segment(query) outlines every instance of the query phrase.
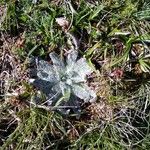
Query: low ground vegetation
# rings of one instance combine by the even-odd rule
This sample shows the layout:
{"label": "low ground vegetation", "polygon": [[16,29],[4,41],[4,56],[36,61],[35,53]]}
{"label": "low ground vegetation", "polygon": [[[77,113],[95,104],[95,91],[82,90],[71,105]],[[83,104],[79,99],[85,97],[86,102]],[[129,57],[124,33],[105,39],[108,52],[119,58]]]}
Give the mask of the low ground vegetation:
{"label": "low ground vegetation", "polygon": [[[150,58],[150,4],[149,0],[104,0],[100,1],[88,0],[79,0],[75,1],[65,0],[28,0],[9,0],[5,1],[1,0],[0,3],[0,145],[3,150],[26,150],[71,149],[75,150],[78,149],[123,150],[130,149],[149,150],[150,142]],[[55,104],[47,100],[52,98],[51,92],[52,88],[44,88],[49,87],[45,81],[52,80],[54,74],[58,75],[61,71],[62,67],[58,69],[62,63],[59,61],[64,62],[68,60],[69,64],[76,62],[77,64],[75,68],[71,68],[72,72],[65,71],[65,78],[56,77],[59,82],[59,87],[54,89],[63,95],[55,98]],[[44,81],[34,84],[38,76]],[[71,55],[72,51],[79,55]],[[77,60],[82,60],[80,64]],[[56,73],[49,75],[53,71]],[[56,67],[58,71],[54,71]],[[52,56],[54,53],[56,57]]]}

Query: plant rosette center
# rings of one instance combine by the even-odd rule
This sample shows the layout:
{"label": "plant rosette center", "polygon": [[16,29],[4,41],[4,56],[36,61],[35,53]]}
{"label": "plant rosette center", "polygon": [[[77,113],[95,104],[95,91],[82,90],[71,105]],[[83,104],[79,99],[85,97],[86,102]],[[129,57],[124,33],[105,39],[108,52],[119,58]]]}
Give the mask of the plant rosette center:
{"label": "plant rosette center", "polygon": [[76,106],[80,105],[79,104],[78,100],[81,99],[85,101],[86,102],[92,102],[96,100],[96,92],[90,88],[87,84],[87,78],[86,80],[87,75],[91,74],[93,71],[86,61],[86,59],[85,58],[81,58],[77,60],[77,55],[78,55],[77,51],[73,50],[68,54],[68,55],[65,62],[62,61],[57,54],[53,52],[49,54],[52,61],[53,65],[43,60],[38,60],[36,64],[37,66],[37,77],[38,77],[33,84],[45,94],[49,102],[49,104],[54,104],[54,106],[61,97],[66,97],[66,93],[70,95],[69,99],[68,97],[67,99],[67,103],[65,103],[65,105]]}

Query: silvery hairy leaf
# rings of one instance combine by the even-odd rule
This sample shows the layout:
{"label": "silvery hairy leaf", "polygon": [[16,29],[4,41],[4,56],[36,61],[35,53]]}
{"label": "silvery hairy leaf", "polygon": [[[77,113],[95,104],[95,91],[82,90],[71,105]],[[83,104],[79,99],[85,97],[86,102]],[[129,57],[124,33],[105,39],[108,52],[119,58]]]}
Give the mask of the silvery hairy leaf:
{"label": "silvery hairy leaf", "polygon": [[39,78],[46,81],[51,82],[55,82],[56,81],[57,83],[57,77],[56,77],[54,69],[52,65],[48,64],[49,63],[43,60],[41,60],[37,62],[37,74],[38,78]]}
{"label": "silvery hairy leaf", "polygon": [[53,52],[49,54],[50,57],[53,63],[53,68],[56,69],[56,72],[59,71],[60,68],[61,70],[64,69],[65,65],[64,67],[64,63],[55,52]]}
{"label": "silvery hairy leaf", "polygon": [[92,73],[92,69],[91,68],[87,63],[85,58],[80,58],[82,59],[79,59],[76,63],[74,67],[75,72],[79,72],[78,73],[80,76],[85,78],[85,76],[91,74]]}
{"label": "silvery hairy leaf", "polygon": [[75,63],[77,59],[78,54],[77,51],[71,51],[73,52],[69,53],[66,61],[67,61],[67,66],[70,67],[68,66],[73,66]]}
{"label": "silvery hairy leaf", "polygon": [[[43,92],[46,95],[48,104],[53,106],[57,105],[66,107],[68,108],[68,106],[72,107],[75,112],[76,112],[78,107],[78,111],[80,111],[79,107],[80,99],[84,100],[85,102],[92,101],[96,100],[96,95],[95,91],[91,90],[91,88],[87,86],[86,81],[86,76],[92,73],[92,69],[91,68],[87,63],[85,58],[80,58],[82,59],[77,60],[78,53],[74,50],[71,50],[68,55],[65,62],[63,62],[57,54],[53,52],[49,54],[52,61],[52,64],[49,63],[43,60],[37,60],[36,64],[37,68],[37,78],[33,83],[33,85]],[[63,109],[62,112],[64,113],[67,109]]]}
{"label": "silvery hairy leaf", "polygon": [[75,95],[81,99],[84,99],[85,102],[93,101],[96,97],[96,96],[95,92],[91,90],[88,86],[82,85],[83,86],[75,84],[74,84],[72,88],[73,90],[74,95]]}

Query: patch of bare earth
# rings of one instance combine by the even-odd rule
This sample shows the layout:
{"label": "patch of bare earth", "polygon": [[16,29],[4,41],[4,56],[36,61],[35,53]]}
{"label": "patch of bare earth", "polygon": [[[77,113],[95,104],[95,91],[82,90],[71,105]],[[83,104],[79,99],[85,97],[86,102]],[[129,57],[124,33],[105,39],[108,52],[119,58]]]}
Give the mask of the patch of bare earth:
{"label": "patch of bare earth", "polygon": [[20,93],[23,89],[22,83],[23,81],[27,81],[28,77],[28,71],[24,69],[24,63],[22,62],[21,61],[15,52],[12,50],[16,48],[16,43],[18,38],[16,37],[14,38],[13,36],[12,38],[7,35],[1,34],[1,38],[0,55],[0,63],[1,61],[0,68],[0,75],[1,81],[0,85],[1,93],[1,97],[5,98],[10,95],[16,95]]}
{"label": "patch of bare earth", "polygon": [[3,143],[13,131],[14,131],[20,120],[19,119],[16,115],[16,112],[20,106],[20,101],[16,98],[25,91],[25,89],[23,85],[23,82],[27,82],[28,78],[28,70],[24,70],[24,62],[21,61],[18,56],[15,52],[16,47],[18,47],[18,40],[20,40],[20,36],[16,37],[11,37],[10,35],[4,34],[1,31],[0,36],[0,145],[4,144]]}

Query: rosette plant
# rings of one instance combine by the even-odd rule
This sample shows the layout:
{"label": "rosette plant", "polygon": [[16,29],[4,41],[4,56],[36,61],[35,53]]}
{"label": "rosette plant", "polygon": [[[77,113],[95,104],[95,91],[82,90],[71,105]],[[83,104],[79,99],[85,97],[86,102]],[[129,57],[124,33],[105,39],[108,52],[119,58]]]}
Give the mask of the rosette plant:
{"label": "rosette plant", "polygon": [[60,59],[58,55],[54,52],[50,53],[49,55],[51,59],[52,63],[52,64],[49,63],[43,60],[38,60],[36,61],[37,71],[37,79],[34,80],[33,84],[46,95],[47,101],[49,105],[54,106],[58,106],[71,107],[75,110],[79,110],[81,100],[84,100],[84,102],[90,102],[95,101],[96,97],[96,95],[95,91],[90,88],[87,84],[87,80],[86,77],[93,72],[91,68],[87,63],[85,58],[81,58],[77,60],[78,52],[74,50],[71,50],[67,56],[66,60],[65,62]]}

